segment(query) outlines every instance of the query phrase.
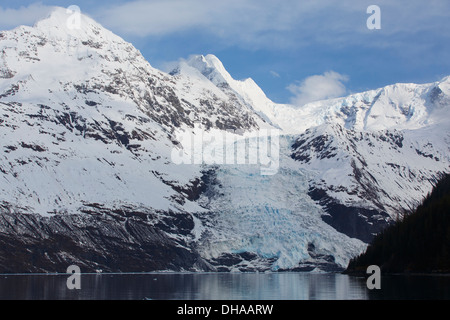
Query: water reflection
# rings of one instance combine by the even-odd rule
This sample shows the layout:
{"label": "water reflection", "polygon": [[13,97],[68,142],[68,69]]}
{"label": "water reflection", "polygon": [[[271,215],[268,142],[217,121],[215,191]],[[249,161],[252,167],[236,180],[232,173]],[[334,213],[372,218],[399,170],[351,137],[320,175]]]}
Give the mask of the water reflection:
{"label": "water reflection", "polygon": [[258,274],[222,274],[83,274],[81,278],[81,290],[67,290],[66,281],[69,275],[0,275],[0,299],[4,300],[8,299],[21,300],[60,299],[135,300],[147,299],[166,300],[355,300],[378,299],[450,299],[450,277],[418,276],[414,277],[394,276],[382,278],[382,290],[376,291],[369,291],[366,286],[365,279],[338,274],[280,273]]}
{"label": "water reflection", "polygon": [[382,290],[376,290],[370,291],[369,298],[377,300],[396,300],[400,299],[405,300],[450,300],[450,275],[391,275],[382,277]]}

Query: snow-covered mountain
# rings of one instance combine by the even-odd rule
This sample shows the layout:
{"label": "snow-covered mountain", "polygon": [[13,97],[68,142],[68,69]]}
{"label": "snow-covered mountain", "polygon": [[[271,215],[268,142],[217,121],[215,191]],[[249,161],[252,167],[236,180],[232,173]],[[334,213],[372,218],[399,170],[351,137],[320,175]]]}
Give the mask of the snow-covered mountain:
{"label": "snow-covered mountain", "polygon": [[[22,27],[1,34],[2,58],[1,102],[3,111],[2,134],[5,151],[2,165],[3,179],[9,179],[9,186],[2,190],[4,196],[19,205],[29,207],[40,213],[52,211],[59,202],[65,209],[72,208],[76,211],[81,201],[94,202],[97,196],[109,202],[120,197],[133,186],[141,186],[126,196],[131,203],[139,203],[163,210],[173,207],[167,199],[173,196],[173,189],[162,181],[173,181],[173,175],[185,185],[197,172],[185,172],[192,167],[180,169],[177,165],[164,170],[170,160],[170,150],[176,146],[173,133],[174,128],[193,127],[193,122],[202,123],[206,128],[256,129],[265,123],[246,106],[208,83],[199,83],[185,77],[172,77],[151,67],[135,48],[85,16],[81,22],[82,30],[72,30],[65,27],[66,12],[62,9],[53,12],[49,18],[37,23],[35,27]],[[73,166],[85,168],[84,172],[70,172]],[[78,178],[83,175],[82,186],[70,180]],[[152,173],[166,170],[168,177]],[[45,196],[41,196],[43,185],[47,186]],[[21,185],[11,187],[15,180]]]}
{"label": "snow-covered mountain", "polygon": [[[66,9],[57,8],[33,27],[21,26],[13,30],[0,32],[0,132],[1,140],[0,173],[0,269],[4,271],[64,271],[69,264],[77,264],[86,270],[130,271],[179,270],[336,270],[344,268],[350,258],[362,251],[371,237],[404,210],[413,207],[431,188],[431,183],[443,172],[449,172],[450,131],[449,124],[450,78],[427,85],[399,84],[343,98],[312,103],[300,108],[272,103],[252,79],[234,80],[216,56],[195,56],[183,61],[169,74],[152,67],[134,47],[85,15],[81,15],[80,28],[68,28]],[[252,139],[263,130],[279,129],[279,162],[276,174],[261,175],[259,165],[174,163],[173,152],[183,154],[188,146],[179,137],[196,134],[197,124],[211,135],[230,134],[234,140]],[[248,153],[258,153],[257,144],[248,143]]]}
{"label": "snow-covered mountain", "polygon": [[[16,225],[6,219],[20,219],[17,212],[39,214],[44,220],[36,218],[38,224],[53,225],[57,215],[84,213],[104,217],[112,214],[126,221],[140,217],[147,232],[160,233],[167,220],[167,240],[176,251],[178,247],[186,248],[190,235],[184,237],[177,223],[194,224],[190,213],[205,210],[193,201],[201,183],[201,166],[176,166],[171,159],[173,149],[179,149],[174,128],[194,128],[194,122],[203,124],[205,128],[251,130],[267,124],[233,96],[226,95],[212,84],[195,82],[185,76],[173,77],[153,68],[134,47],[86,16],[81,17],[80,29],[71,29],[65,24],[69,16],[64,9],[57,9],[33,27],[21,26],[13,30],[0,33],[1,62],[0,101],[2,112],[0,127],[2,146],[0,169],[1,207],[5,213],[2,217],[6,226]],[[110,233],[114,222],[103,221],[99,233]],[[4,232],[13,235],[28,232],[28,228],[15,228]],[[44,229],[43,239],[52,237],[44,231],[52,228],[39,225],[32,229]],[[62,228],[59,233],[72,233],[72,227]],[[184,265],[179,263],[166,268],[182,269]],[[55,260],[64,260],[62,251]],[[71,241],[79,235],[72,235],[66,241]]]}
{"label": "snow-covered mountain", "polygon": [[[243,167],[219,169],[222,197],[209,202],[215,206],[214,212],[221,212],[214,225],[221,226],[225,220],[231,225],[246,226],[242,228],[232,227],[234,240],[229,240],[230,228],[224,226],[225,231],[221,237],[217,235],[211,237],[217,242],[213,245],[208,242],[212,252],[239,252],[244,245],[246,251],[257,252],[277,259],[273,265],[282,269],[287,265],[303,269],[304,264],[296,265],[293,261],[307,262],[315,253],[308,252],[308,245],[322,249],[323,254],[333,256],[338,265],[344,265],[347,257],[359,249],[358,244],[335,238],[329,226],[353,239],[358,239],[366,243],[385,226],[419,204],[420,200],[431,190],[433,184],[442,173],[449,171],[450,157],[450,76],[432,84],[398,84],[341,98],[311,103],[301,107],[277,104],[269,100],[261,89],[250,79],[240,81],[232,78],[215,56],[194,56],[182,62],[172,73],[208,79],[225,92],[233,91],[258,114],[283,132],[279,175],[263,178],[243,172]],[[270,218],[269,212],[279,214],[284,208],[289,213],[279,219],[287,224],[273,229],[276,236],[264,231]],[[286,227],[303,223],[309,219],[315,221],[308,226]],[[339,248],[327,249],[324,243],[339,243]],[[309,231],[323,241],[303,233],[299,235],[298,230]],[[345,254],[341,252],[344,242],[348,245]],[[327,230],[328,239],[323,235],[322,230]],[[312,202],[320,207],[316,212]],[[248,220],[253,221],[249,227]],[[284,259],[291,261],[285,264]]]}

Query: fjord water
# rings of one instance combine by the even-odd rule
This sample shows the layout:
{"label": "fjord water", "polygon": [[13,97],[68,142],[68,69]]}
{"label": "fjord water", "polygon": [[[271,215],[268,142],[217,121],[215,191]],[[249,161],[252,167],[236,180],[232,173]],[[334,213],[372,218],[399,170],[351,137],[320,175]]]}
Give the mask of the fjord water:
{"label": "fjord water", "polygon": [[399,275],[383,276],[381,280],[382,290],[368,291],[365,278],[333,273],[316,274],[310,273],[243,273],[239,274],[229,273],[152,273],[150,274],[81,274],[81,290],[68,290],[67,285],[68,274],[32,275],[0,275],[0,300],[7,300],[111,300],[142,300],[146,299],[159,300],[369,300],[373,299],[386,300],[450,299],[450,276],[413,275],[409,276]]}

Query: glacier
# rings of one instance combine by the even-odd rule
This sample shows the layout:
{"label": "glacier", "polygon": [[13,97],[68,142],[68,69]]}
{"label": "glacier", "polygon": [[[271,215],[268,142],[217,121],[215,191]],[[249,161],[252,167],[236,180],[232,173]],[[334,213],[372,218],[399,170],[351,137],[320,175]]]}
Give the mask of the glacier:
{"label": "glacier", "polygon": [[[303,271],[318,272],[343,270],[351,258],[363,251],[374,234],[418,204],[439,177],[450,169],[450,76],[430,84],[397,84],[341,98],[314,102],[300,107],[272,102],[252,79],[234,80],[216,55],[195,55],[181,61],[168,73],[155,69],[133,45],[104,28],[88,16],[82,15],[79,30],[66,27],[68,15],[64,8],[57,8],[32,27],[22,26],[0,33],[0,148],[0,270],[7,272],[36,272],[63,271],[70,264],[80,264],[84,270],[125,271]],[[187,154],[190,147],[181,137],[198,137],[197,124],[209,136],[217,138],[219,151],[222,134],[232,135],[234,144],[263,132],[276,132],[279,145],[276,171],[261,175],[261,165],[218,162],[177,163],[172,156]],[[249,156],[259,154],[258,143],[248,143]]]}

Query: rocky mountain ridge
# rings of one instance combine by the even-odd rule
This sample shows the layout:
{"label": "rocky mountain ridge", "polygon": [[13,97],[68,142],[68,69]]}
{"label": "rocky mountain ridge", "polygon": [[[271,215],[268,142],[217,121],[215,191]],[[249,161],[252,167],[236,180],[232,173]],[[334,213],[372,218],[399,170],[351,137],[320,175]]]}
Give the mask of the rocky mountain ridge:
{"label": "rocky mountain ridge", "polygon": [[[431,188],[432,182],[449,169],[450,133],[448,114],[450,91],[449,78],[427,85],[399,84],[343,98],[309,104],[300,108],[272,103],[252,79],[234,80],[216,56],[192,56],[168,74],[153,68],[134,47],[82,14],[80,29],[68,29],[66,9],[56,9],[33,27],[22,27],[0,33],[0,128],[1,144],[0,168],[1,254],[0,269],[6,272],[64,272],[67,265],[79,263],[84,270],[123,271],[335,271],[345,268],[350,258],[363,251],[371,237],[405,210],[414,207]],[[276,175],[261,175],[259,165],[219,164],[176,164],[172,159],[174,152],[187,152],[179,134],[195,134],[197,124],[212,136],[228,132],[236,139],[254,139],[255,134],[264,130],[277,132],[279,159]],[[257,153],[257,144],[249,143],[247,151]]]}

